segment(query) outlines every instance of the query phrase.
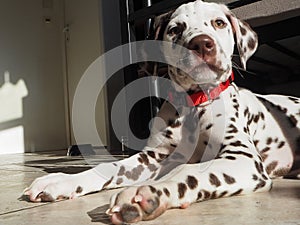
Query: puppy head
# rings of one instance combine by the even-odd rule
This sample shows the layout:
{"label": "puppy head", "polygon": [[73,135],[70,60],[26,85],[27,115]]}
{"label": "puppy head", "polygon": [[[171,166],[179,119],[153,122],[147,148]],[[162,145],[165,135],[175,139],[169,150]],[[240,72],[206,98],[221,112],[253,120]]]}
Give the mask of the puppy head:
{"label": "puppy head", "polygon": [[245,69],[247,60],[255,51],[257,47],[257,36],[248,24],[238,19],[225,5],[213,3],[202,2],[201,0],[197,0],[180,6],[174,11],[161,15],[155,19],[154,26],[153,38],[157,40],[161,40],[172,44],[170,45],[163,45],[162,48],[166,61],[170,64],[174,65],[174,59],[177,66],[169,66],[169,74],[172,79],[186,90],[192,90],[200,85],[216,85],[227,80],[231,74],[232,64],[232,57],[236,41],[242,65]]}

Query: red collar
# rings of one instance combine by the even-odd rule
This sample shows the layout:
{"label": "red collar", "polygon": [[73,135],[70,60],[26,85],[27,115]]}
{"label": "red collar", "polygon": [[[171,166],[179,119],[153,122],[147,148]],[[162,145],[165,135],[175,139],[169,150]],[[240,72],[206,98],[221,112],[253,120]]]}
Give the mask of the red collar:
{"label": "red collar", "polygon": [[[185,94],[187,93],[178,94],[178,92],[175,93],[171,91],[169,93],[169,98],[168,100],[172,103],[183,105],[186,105],[190,107],[197,106],[210,100],[213,100],[220,96],[220,95],[223,91],[227,89],[234,79],[234,76],[233,71],[232,73],[228,80],[220,84],[216,87],[210,90],[209,95],[209,99],[206,93],[202,91],[189,95]],[[182,99],[182,95],[183,97],[185,99]]]}

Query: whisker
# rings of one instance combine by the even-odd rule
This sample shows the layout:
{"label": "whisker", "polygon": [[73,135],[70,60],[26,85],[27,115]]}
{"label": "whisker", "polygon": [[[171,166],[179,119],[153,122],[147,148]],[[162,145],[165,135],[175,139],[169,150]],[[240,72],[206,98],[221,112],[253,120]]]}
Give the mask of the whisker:
{"label": "whisker", "polygon": [[253,72],[247,70],[239,66],[236,62],[232,62],[233,65],[231,66],[236,69],[243,78],[243,75],[239,72],[242,71],[251,75],[257,76],[257,74]]}

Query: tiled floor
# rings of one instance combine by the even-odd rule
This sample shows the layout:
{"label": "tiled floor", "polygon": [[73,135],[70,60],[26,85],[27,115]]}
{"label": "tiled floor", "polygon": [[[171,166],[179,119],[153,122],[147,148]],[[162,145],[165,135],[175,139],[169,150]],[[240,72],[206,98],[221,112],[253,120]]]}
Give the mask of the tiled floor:
{"label": "tiled floor", "polygon": [[[86,169],[100,162],[113,160],[113,158],[106,156],[92,157],[88,163],[80,157],[74,157],[70,158],[51,154],[38,155],[32,154],[27,154],[23,155],[2,155],[0,161],[0,196],[1,200],[0,209],[0,225],[33,225],[74,224],[79,225],[96,224],[109,224],[109,220],[104,213],[108,206],[107,204],[110,196],[119,190],[106,191],[90,195],[73,200],[69,200],[53,203],[31,203],[18,200],[24,188],[30,184],[33,179],[42,175],[52,172],[62,171],[67,172],[78,172]],[[276,180],[272,191],[268,193],[250,195],[219,199],[194,204],[189,208],[185,210],[176,209],[170,210],[154,221],[142,222],[138,224],[145,225],[169,224],[178,225],[184,224],[190,225],[245,224],[300,224],[300,181],[294,180]]]}

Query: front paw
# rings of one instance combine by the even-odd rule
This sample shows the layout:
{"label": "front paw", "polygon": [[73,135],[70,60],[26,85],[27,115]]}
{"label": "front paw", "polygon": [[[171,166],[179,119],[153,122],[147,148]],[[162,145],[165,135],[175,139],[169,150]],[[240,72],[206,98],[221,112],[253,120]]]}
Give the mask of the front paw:
{"label": "front paw", "polygon": [[111,217],[112,224],[135,223],[142,220],[150,220],[155,218],[161,215],[167,208],[167,204],[164,198],[162,198],[162,191],[156,189],[152,186],[144,186],[140,187],[131,187],[115,195],[111,198],[110,209],[107,210],[107,214]]}
{"label": "front paw", "polygon": [[62,199],[74,198],[84,194],[83,189],[80,185],[78,185],[76,181],[72,175],[61,173],[54,173],[35,179],[30,186],[24,190],[23,195],[33,202],[45,202],[54,201]]}

